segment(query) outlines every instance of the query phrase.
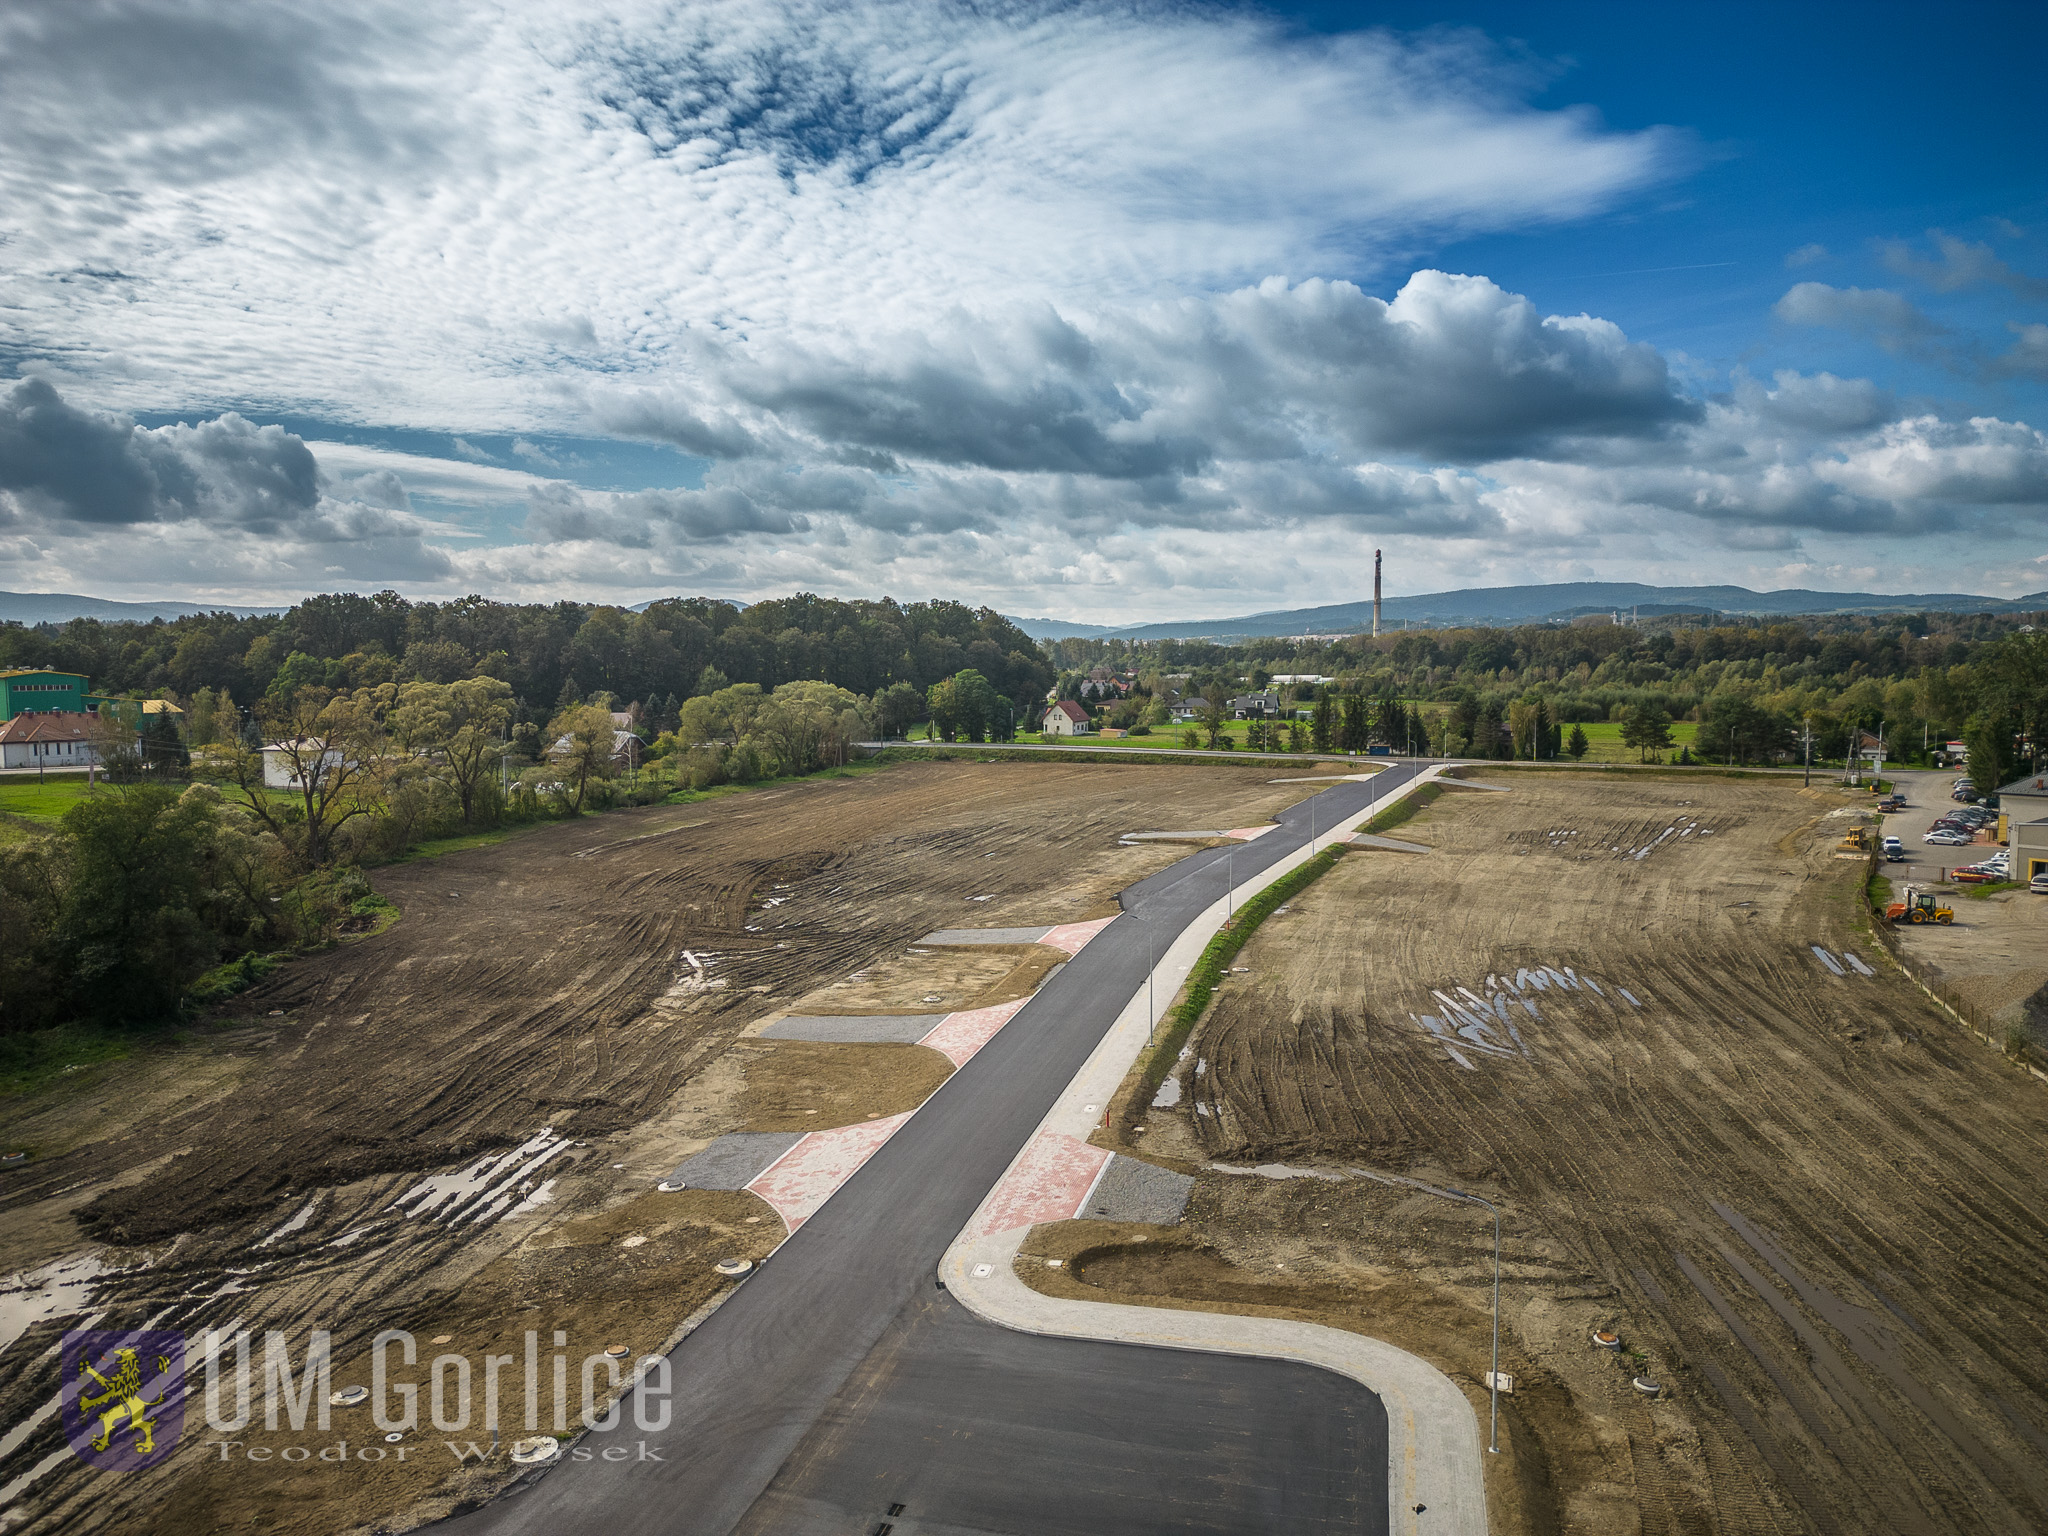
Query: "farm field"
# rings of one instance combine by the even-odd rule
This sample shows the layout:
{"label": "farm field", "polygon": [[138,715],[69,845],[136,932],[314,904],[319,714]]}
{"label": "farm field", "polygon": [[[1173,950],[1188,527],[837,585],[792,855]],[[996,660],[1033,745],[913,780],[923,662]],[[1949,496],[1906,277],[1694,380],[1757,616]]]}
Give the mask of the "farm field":
{"label": "farm field", "polygon": [[[935,928],[1052,925],[1113,914],[1115,891],[1187,854],[1175,844],[1118,845],[1124,832],[1256,825],[1312,789],[1232,766],[911,763],[868,774],[551,825],[509,842],[372,872],[373,884],[405,914],[389,932],[295,962],[234,1000],[221,1028],[84,1072],[61,1089],[0,1106],[0,1144],[33,1154],[0,1181],[0,1275],[88,1257],[102,1266],[90,1304],[113,1320],[169,1314],[168,1327],[332,1328],[335,1383],[363,1379],[370,1335],[396,1325],[469,1354],[515,1352],[523,1329],[560,1328],[573,1348],[655,1348],[722,1287],[713,1259],[765,1256],[785,1230],[771,1207],[743,1191],[654,1189],[678,1162],[727,1132],[785,1133],[860,1123],[915,1107],[953,1068],[926,1046],[762,1039],[756,1027],[779,1014],[962,1011],[1029,995],[1060,955],[1041,946],[919,951],[912,941]],[[349,1472],[221,1465],[192,1431],[160,1470],[107,1480],[67,1462],[38,1480],[12,1529],[305,1532],[404,1527],[492,1490],[505,1474],[434,1458]],[[408,1193],[545,1137],[551,1161],[510,1220],[454,1220],[399,1206]],[[56,1389],[58,1316],[17,1285],[5,1313],[28,1331],[0,1342],[0,1429],[25,1424]],[[3,1453],[0,1484],[50,1455],[58,1428],[47,1419]]]}
{"label": "farm field", "polygon": [[[1032,1282],[1065,1295],[1275,1311],[1356,1328],[1425,1354],[1467,1387],[1485,1428],[1492,1226],[1486,1212],[1372,1174],[1410,1178],[1491,1198],[1503,1208],[1502,1440],[1509,1472],[1493,1486],[1496,1529],[1614,1532],[2029,1532],[2048,1524],[2048,1195],[2037,1173],[2048,1130],[2048,1091],[1939,1015],[1870,941],[1855,894],[1864,866],[1831,856],[1851,796],[1768,781],[1488,771],[1512,792],[1451,791],[1397,833],[1430,854],[1356,850],[1257,931],[1158,1099],[1120,1105],[1117,1145],[1198,1176],[1183,1225],[1162,1229],[1079,1222],[1038,1229],[1030,1251],[1066,1261]],[[1599,1329],[1620,1334],[1617,1352],[1593,1346]]]}

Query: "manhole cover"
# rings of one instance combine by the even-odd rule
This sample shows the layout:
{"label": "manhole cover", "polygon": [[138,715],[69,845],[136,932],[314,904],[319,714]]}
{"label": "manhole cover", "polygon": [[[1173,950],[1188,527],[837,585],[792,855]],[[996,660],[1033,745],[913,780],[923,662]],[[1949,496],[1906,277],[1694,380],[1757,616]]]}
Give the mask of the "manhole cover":
{"label": "manhole cover", "polygon": [[754,1266],[752,1261],[744,1258],[731,1258],[719,1261],[714,1266],[717,1273],[731,1277],[741,1276],[750,1272]]}
{"label": "manhole cover", "polygon": [[333,1405],[345,1407],[354,1406],[365,1401],[369,1395],[368,1389],[361,1386],[352,1386],[330,1393],[329,1403]]}
{"label": "manhole cover", "polygon": [[560,1444],[557,1437],[543,1435],[523,1438],[512,1443],[510,1457],[513,1463],[523,1465],[542,1464],[556,1459],[560,1452]]}

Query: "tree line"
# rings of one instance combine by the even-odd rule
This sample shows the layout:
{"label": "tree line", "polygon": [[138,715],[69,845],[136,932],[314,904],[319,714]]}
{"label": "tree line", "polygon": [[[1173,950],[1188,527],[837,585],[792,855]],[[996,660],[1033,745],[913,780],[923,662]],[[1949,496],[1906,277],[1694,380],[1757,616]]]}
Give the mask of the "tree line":
{"label": "tree line", "polygon": [[1260,638],[1237,645],[1080,639],[1048,643],[1048,657],[1071,677],[1101,665],[1137,675],[1139,697],[1110,708],[1112,724],[1139,718],[1171,679],[1187,695],[1263,684],[1275,674],[1320,674],[1334,680],[1323,688],[1286,689],[1289,712],[1332,690],[1341,697],[1404,697],[1425,714],[1431,751],[1489,758],[1569,755],[1573,724],[1617,721],[1646,758],[1669,746],[1671,722],[1697,721],[1696,741],[1686,755],[1745,764],[1789,760],[1811,751],[1815,762],[1842,761],[1863,733],[1882,734],[1892,760],[1911,760],[1950,738],[1969,742],[1973,771],[2001,782],[2040,758],[2048,729],[2048,615],[1923,614],[1905,618],[1840,616],[1764,621],[1660,619],[1641,626],[1555,625],[1431,631],[1299,641]]}
{"label": "tree line", "polygon": [[100,692],[195,699],[205,691],[212,709],[231,707],[243,717],[262,699],[291,700],[306,686],[346,691],[410,682],[448,683],[482,675],[505,681],[524,718],[546,718],[553,709],[601,693],[655,717],[672,697],[682,701],[740,683],[772,690],[791,681],[822,681],[866,697],[899,683],[923,692],[966,669],[978,672],[1021,718],[1051,685],[1055,673],[1035,643],[1001,614],[952,602],[839,601],[805,594],[745,606],[702,597],[661,600],[638,610],[583,603],[504,604],[473,596],[445,603],[413,602],[389,592],[314,596],[280,614],[242,617],[221,613],[142,623],[77,619],[61,625],[0,625],[0,666],[48,666],[87,675]]}

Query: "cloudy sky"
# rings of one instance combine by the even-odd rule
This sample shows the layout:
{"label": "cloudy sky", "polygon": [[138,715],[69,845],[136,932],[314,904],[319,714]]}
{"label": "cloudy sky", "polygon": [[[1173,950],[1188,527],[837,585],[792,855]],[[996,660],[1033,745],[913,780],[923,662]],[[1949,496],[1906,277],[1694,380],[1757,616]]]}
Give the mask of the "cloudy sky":
{"label": "cloudy sky", "polygon": [[336,589],[632,601],[670,593],[946,596],[1083,622],[1216,615],[1357,599],[1383,546],[1392,593],[1583,578],[2017,595],[2048,589],[2048,102],[2035,73],[2048,30],[2038,6],[1370,5],[1293,9],[1154,4],[476,3],[0,3],[0,588],[253,603]]}

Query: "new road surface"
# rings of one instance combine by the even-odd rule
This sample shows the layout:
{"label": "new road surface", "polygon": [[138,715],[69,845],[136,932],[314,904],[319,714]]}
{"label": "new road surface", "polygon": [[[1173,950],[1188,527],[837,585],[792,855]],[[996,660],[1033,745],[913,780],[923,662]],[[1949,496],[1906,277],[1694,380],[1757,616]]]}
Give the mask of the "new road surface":
{"label": "new road surface", "polygon": [[[940,1259],[1177,933],[1226,892],[1225,849],[1206,849],[1123,892],[1123,912],[1067,965],[737,1291],[672,1353],[672,1420],[658,1433],[636,1429],[630,1405],[613,1431],[594,1431],[581,1443],[594,1457],[561,1462],[533,1483],[440,1528],[463,1536],[700,1536],[748,1533],[920,1536],[1063,1536],[1387,1530],[1387,1423],[1379,1400],[1347,1378],[1309,1366],[1024,1335],[982,1323],[951,1302],[934,1275]],[[1275,831],[1227,852],[1241,883],[1418,774],[1415,765],[1388,761],[1372,782],[1343,782],[1289,809]]]}

